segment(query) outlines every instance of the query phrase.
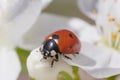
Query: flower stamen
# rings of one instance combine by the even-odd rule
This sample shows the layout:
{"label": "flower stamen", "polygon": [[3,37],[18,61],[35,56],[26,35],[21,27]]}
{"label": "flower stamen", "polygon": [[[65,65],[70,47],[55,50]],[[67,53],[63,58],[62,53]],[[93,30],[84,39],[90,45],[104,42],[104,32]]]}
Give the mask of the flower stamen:
{"label": "flower stamen", "polygon": [[120,27],[120,23],[119,21],[116,25],[119,27]]}
{"label": "flower stamen", "polygon": [[95,8],[92,12],[93,14],[97,14],[97,10]]}
{"label": "flower stamen", "polygon": [[108,21],[110,22],[114,22],[115,20],[115,18],[109,18]]}
{"label": "flower stamen", "polygon": [[112,40],[115,40],[117,36],[115,33],[111,33],[111,36]]}

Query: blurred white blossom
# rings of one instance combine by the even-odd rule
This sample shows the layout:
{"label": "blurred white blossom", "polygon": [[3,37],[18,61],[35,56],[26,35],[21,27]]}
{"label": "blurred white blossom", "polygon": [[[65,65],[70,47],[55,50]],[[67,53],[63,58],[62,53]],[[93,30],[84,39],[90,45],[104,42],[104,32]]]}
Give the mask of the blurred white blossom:
{"label": "blurred white blossom", "polygon": [[20,41],[23,39],[23,35],[27,32],[29,28],[31,28],[34,23],[37,19],[42,9],[48,5],[48,3],[52,0],[1,0],[0,3],[0,80],[17,80],[18,77],[21,70],[21,67],[19,59],[16,53],[15,48],[19,42]]}
{"label": "blurred white blossom", "polygon": [[118,50],[120,50],[120,14],[119,16],[120,12],[119,10],[120,6],[120,0],[109,0],[104,1],[100,1],[99,4],[100,7],[98,8],[98,12],[95,22],[96,20],[96,24],[100,33],[101,33],[102,39],[104,39],[104,40],[108,46],[112,47]]}
{"label": "blurred white blossom", "polygon": [[[107,77],[120,74],[120,72],[116,72],[120,70],[120,66],[117,64],[120,64],[120,63],[116,63],[118,62],[120,58],[118,57],[120,56],[119,51],[120,44],[119,43],[120,38],[119,34],[120,27],[119,22],[120,24],[120,14],[119,16],[120,12],[119,10],[120,6],[120,0],[90,0],[88,4],[87,1],[88,0],[78,0],[78,1],[80,4],[78,4],[80,8],[85,14],[96,22],[97,30],[100,35],[101,39],[98,41],[98,45],[101,46],[103,46],[112,50],[113,48],[114,52],[110,51],[112,52],[112,55],[110,57],[106,57],[104,61],[107,61],[105,60],[109,59],[109,65],[107,62],[106,70],[108,69],[111,69],[107,71],[106,72],[106,75],[110,75],[105,77]],[[110,70],[113,71],[109,73]],[[98,56],[102,56],[100,55],[102,54],[98,55]],[[80,5],[81,3],[83,5]],[[87,6],[90,5],[89,7]],[[102,73],[102,70],[101,71]]]}

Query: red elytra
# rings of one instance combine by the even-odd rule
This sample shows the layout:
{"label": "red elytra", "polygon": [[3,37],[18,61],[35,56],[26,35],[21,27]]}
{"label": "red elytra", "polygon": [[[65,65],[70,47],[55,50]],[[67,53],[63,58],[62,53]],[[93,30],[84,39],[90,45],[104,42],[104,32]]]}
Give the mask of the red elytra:
{"label": "red elytra", "polygon": [[54,32],[50,34],[46,37],[45,36],[45,40],[47,40],[54,35],[58,35],[59,36],[57,45],[58,45],[60,52],[64,54],[74,54],[80,51],[81,47],[81,44],[79,40],[75,34],[71,31],[64,29],[60,30]]}

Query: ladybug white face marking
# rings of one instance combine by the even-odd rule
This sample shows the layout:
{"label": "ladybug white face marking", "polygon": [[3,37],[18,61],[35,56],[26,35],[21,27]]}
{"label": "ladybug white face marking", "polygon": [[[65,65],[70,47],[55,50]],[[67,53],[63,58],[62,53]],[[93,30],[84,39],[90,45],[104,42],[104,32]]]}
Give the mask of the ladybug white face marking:
{"label": "ladybug white face marking", "polygon": [[55,56],[57,53],[53,50],[49,53],[51,53],[51,56]]}
{"label": "ladybug white face marking", "polygon": [[58,45],[58,39],[54,39],[54,40]]}
{"label": "ladybug white face marking", "polygon": [[52,39],[52,37],[47,38],[50,39]]}

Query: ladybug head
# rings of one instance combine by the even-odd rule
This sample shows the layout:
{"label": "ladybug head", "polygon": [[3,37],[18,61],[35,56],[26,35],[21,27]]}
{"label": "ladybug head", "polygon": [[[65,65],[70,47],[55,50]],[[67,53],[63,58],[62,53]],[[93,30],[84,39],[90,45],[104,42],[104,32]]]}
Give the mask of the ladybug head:
{"label": "ladybug head", "polygon": [[59,49],[57,44],[54,39],[49,39],[45,41],[44,41],[41,47],[40,48],[41,54],[42,54],[44,59],[47,59],[49,57],[53,57],[59,53]]}

